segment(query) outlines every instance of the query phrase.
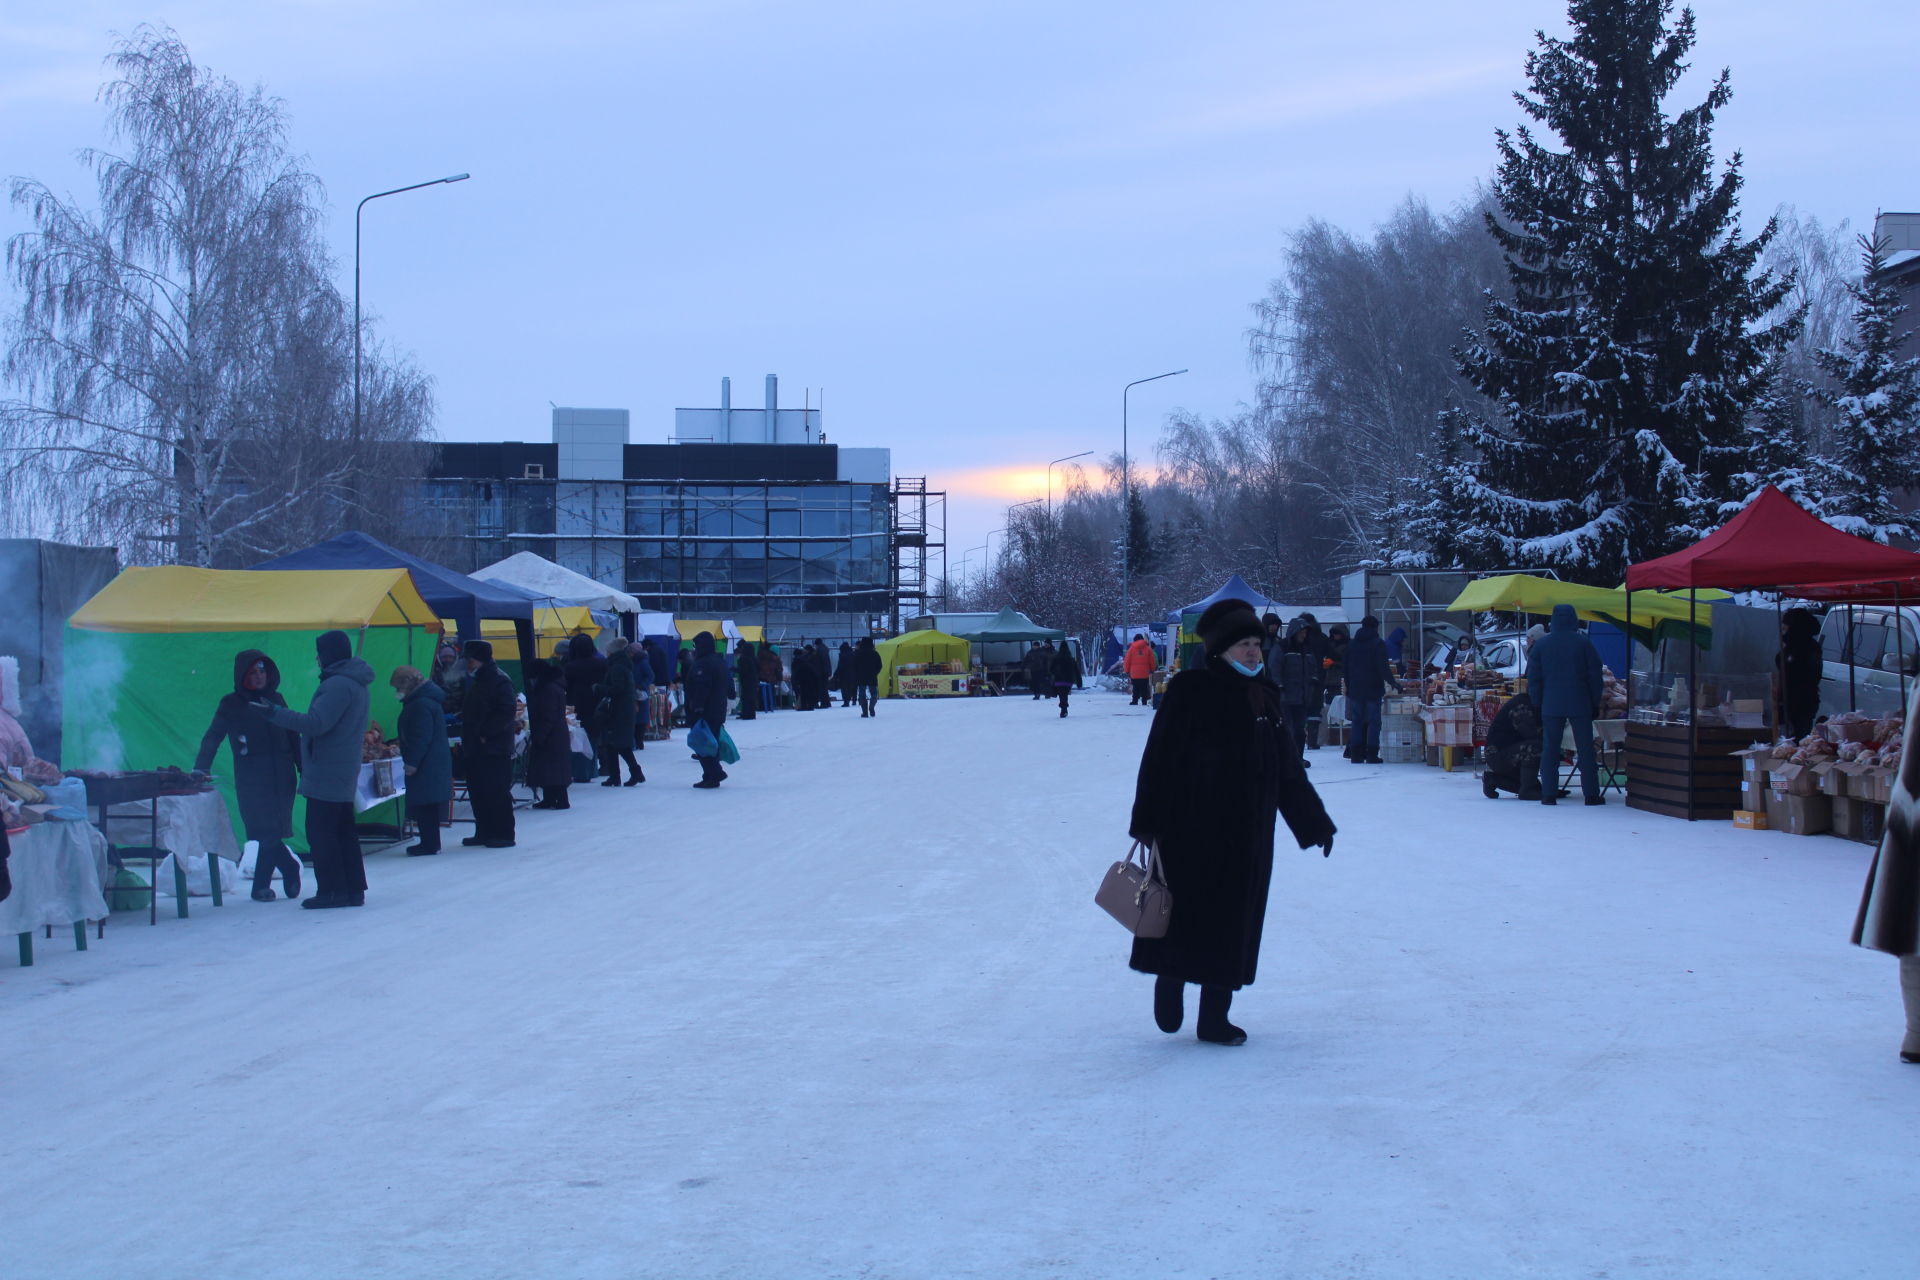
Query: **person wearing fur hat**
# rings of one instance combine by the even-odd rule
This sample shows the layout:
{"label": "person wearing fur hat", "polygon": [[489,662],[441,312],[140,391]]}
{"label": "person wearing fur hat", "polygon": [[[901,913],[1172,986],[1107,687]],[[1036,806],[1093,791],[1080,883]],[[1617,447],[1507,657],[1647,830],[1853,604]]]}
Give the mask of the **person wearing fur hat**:
{"label": "person wearing fur hat", "polygon": [[1915,724],[1920,724],[1920,689],[1917,685],[1907,714],[1894,789],[1887,807],[1883,834],[1871,864],[1851,937],[1853,944],[1897,956],[1905,1016],[1905,1035],[1898,1054],[1904,1063],[1920,1064],[1920,748],[1916,748]]}
{"label": "person wearing fur hat", "polygon": [[483,640],[468,640],[461,653],[468,669],[468,690],[462,713],[461,760],[475,825],[475,834],[462,840],[463,845],[505,849],[515,845],[515,822],[511,797],[513,756],[518,697],[511,680],[496,665],[491,644]]}
{"label": "person wearing fur hat", "polygon": [[1284,818],[1299,848],[1318,845],[1329,855],[1336,830],[1289,741],[1276,686],[1261,678],[1263,627],[1247,602],[1228,598],[1209,607],[1197,622],[1207,661],[1169,681],[1143,751],[1129,827],[1134,838],[1157,848],[1174,906],[1165,937],[1134,940],[1129,967],[1156,976],[1153,1014],[1161,1031],[1177,1032],[1184,1018],[1184,985],[1202,987],[1195,1032],[1202,1041],[1227,1045],[1244,1044],[1246,1034],[1227,1020],[1234,992],[1255,979],[1273,860],[1275,812]]}
{"label": "person wearing fur hat", "polygon": [[300,734],[302,759],[299,793],[307,799],[305,827],[317,892],[301,904],[308,909],[362,906],[367,885],[357,829],[354,800],[369,717],[369,690],[375,674],[371,665],[353,654],[351,641],[344,631],[332,630],[318,635],[315,646],[322,677],[305,714],[257,697],[249,705],[274,725]]}

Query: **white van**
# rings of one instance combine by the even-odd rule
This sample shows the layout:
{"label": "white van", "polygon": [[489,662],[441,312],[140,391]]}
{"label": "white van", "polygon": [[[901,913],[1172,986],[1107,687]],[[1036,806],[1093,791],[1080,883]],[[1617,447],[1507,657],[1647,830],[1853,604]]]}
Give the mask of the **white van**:
{"label": "white van", "polygon": [[1824,616],[1820,634],[1824,663],[1819,713],[1826,716],[1852,709],[1878,715],[1902,710],[1902,675],[1910,696],[1915,679],[1920,677],[1920,608],[1905,606],[1835,606]]}

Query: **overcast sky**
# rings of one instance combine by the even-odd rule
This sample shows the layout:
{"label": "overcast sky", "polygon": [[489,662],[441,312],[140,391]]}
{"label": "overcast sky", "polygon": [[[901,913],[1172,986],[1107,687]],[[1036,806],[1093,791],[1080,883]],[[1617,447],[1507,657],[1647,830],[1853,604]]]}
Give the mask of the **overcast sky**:
{"label": "overcast sky", "polygon": [[[1170,408],[1224,416],[1250,395],[1244,333],[1291,229],[1314,215],[1365,232],[1409,191],[1449,206],[1492,170],[1494,129],[1520,120],[1512,99],[1535,28],[1564,29],[1563,3],[1379,1],[1363,5],[1224,0],[1191,3],[670,0],[479,2],[9,0],[0,11],[0,168],[82,194],[92,187],[72,153],[104,141],[98,93],[112,36],[144,21],[172,25],[204,67],[280,96],[290,111],[293,142],[329,190],[343,288],[351,289],[354,203],[365,194],[462,170],[472,181],[400,195],[367,207],[363,261],[366,310],[435,380],[444,439],[549,439],[549,405],[629,408],[636,442],[664,440],[675,407],[717,404],[719,377],[733,375],[736,404],[759,405],[763,375],[778,372],[786,405],[823,393],[830,440],[892,448],[895,471],[954,491],[953,555],[974,546],[1055,456],[1120,447],[1120,389],[1126,381],[1185,366],[1191,373],[1135,390],[1133,452],[1146,457]],[[1920,39],[1920,7],[1886,0],[1700,0],[1690,106],[1705,75],[1730,66],[1735,96],[1714,137],[1719,157],[1744,152],[1750,223],[1782,203],[1865,229],[1876,210],[1920,207],[1912,161],[1913,51]]]}

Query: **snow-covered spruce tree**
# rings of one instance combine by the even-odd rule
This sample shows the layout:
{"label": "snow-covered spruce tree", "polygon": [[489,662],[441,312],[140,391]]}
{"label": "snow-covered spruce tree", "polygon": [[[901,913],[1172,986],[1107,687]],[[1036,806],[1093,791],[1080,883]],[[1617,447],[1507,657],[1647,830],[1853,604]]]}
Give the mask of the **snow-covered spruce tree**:
{"label": "snow-covered spruce tree", "polygon": [[1813,358],[1832,383],[1812,390],[1819,400],[1837,412],[1822,461],[1828,491],[1818,512],[1834,527],[1884,543],[1895,537],[1920,538],[1920,515],[1896,505],[1896,492],[1915,484],[1920,472],[1920,358],[1895,359],[1907,335],[1897,324],[1907,308],[1896,285],[1885,275],[1886,242],[1861,236],[1863,279],[1849,289],[1855,301],[1854,334],[1838,348],[1817,351]]}
{"label": "snow-covered spruce tree", "polygon": [[1802,384],[1789,371],[1786,353],[1779,353],[1769,363],[1764,389],[1756,398],[1743,433],[1745,443],[1740,467],[1732,473],[1732,493],[1720,505],[1721,520],[1729,519],[1769,486],[1778,488],[1802,506],[1816,513],[1824,510],[1829,472],[1815,452],[1803,405]]}
{"label": "snow-covered spruce tree", "polygon": [[1791,284],[1755,266],[1774,229],[1743,240],[1736,221],[1742,178],[1737,153],[1717,176],[1709,143],[1714,115],[1731,97],[1724,70],[1701,103],[1670,118],[1662,110],[1696,37],[1690,9],[1670,26],[1671,0],[1572,0],[1570,40],[1539,36],[1526,68],[1531,93],[1515,94],[1524,113],[1558,137],[1565,150],[1554,150],[1525,126],[1498,134],[1497,215],[1486,220],[1505,257],[1513,299],[1488,298],[1484,326],[1458,354],[1461,372],[1493,405],[1448,410],[1439,425],[1460,459],[1437,474],[1434,499],[1413,512],[1408,531],[1425,542],[1430,561],[1474,566],[1547,565],[1595,582],[1618,582],[1627,563],[1674,550],[1715,526],[1742,463],[1744,423],[1766,384],[1767,360],[1795,331],[1797,312],[1765,325]]}

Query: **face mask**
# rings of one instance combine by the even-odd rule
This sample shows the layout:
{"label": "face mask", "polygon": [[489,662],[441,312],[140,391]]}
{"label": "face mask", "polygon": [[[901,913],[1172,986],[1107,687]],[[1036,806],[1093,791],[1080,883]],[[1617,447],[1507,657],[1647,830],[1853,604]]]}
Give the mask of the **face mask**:
{"label": "face mask", "polygon": [[1230,658],[1230,665],[1244,676],[1251,678],[1260,674],[1264,667],[1264,663],[1257,663],[1250,667]]}

